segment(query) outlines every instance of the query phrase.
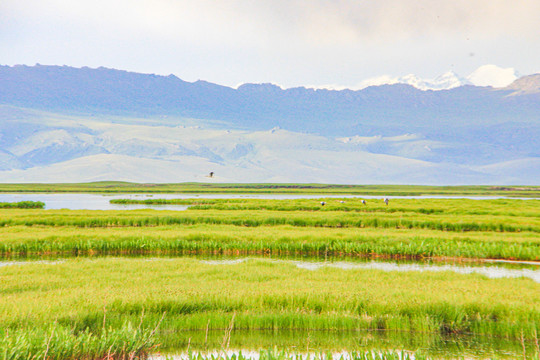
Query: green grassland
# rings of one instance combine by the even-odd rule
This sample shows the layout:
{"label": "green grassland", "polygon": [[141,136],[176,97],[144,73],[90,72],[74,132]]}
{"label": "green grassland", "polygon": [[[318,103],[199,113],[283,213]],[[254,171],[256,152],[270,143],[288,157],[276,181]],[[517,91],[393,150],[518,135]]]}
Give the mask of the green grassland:
{"label": "green grassland", "polygon": [[388,206],[381,201],[369,200],[366,206],[358,199],[326,199],[326,206],[321,206],[318,200],[297,199],[293,200],[175,200],[169,202],[192,205],[185,211],[165,211],[148,209],[127,211],[38,210],[0,209],[0,253],[4,256],[21,256],[51,254],[73,255],[96,254],[170,254],[193,253],[352,256],[379,256],[412,258],[443,257],[540,261],[540,200],[393,199]]}
{"label": "green grassland", "polygon": [[163,260],[112,258],[106,259],[75,259],[49,264],[29,264],[0,267],[1,284],[0,315],[1,327],[15,329],[44,327],[53,322],[73,329],[98,331],[103,325],[105,310],[107,326],[120,327],[128,320],[135,324],[142,318],[145,326],[150,327],[166,314],[160,331],[195,329],[226,329],[233,320],[235,329],[315,329],[354,330],[365,329],[447,334],[475,334],[519,338],[522,332],[530,340],[540,329],[540,284],[528,279],[491,279],[475,274],[404,272],[389,272],[365,269],[348,270],[325,268],[313,271],[299,268],[290,263],[278,263],[268,260],[254,260],[238,264],[208,264],[197,260],[182,258]]}
{"label": "green grassland", "polygon": [[540,197],[540,186],[427,186],[405,185],[347,185],[325,184],[302,184],[264,183],[258,184],[208,183],[147,184],[107,181],[109,182],[41,184],[0,184],[0,193],[31,192],[45,193],[49,192],[88,193],[259,193],[263,194],[270,193],[301,194],[352,194],[386,196],[408,196],[431,195],[456,196],[497,196],[520,197]]}

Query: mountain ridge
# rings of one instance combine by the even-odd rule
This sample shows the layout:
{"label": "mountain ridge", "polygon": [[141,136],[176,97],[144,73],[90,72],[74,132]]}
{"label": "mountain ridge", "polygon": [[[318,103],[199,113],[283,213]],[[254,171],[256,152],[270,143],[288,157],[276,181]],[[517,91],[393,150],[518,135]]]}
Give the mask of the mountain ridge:
{"label": "mountain ridge", "polygon": [[[87,179],[145,181],[145,173],[153,181],[164,182],[205,179],[203,174],[217,169],[223,180],[243,182],[264,181],[356,183],[367,182],[432,184],[537,183],[537,167],[540,156],[540,91],[536,91],[540,76],[534,75],[520,78],[507,87],[499,89],[469,85],[439,91],[421,90],[406,84],[373,86],[360,90],[334,90],[299,87],[285,89],[273,84],[244,84],[236,89],[204,81],[186,82],[173,75],[140,74],[105,68],[77,68],[40,65],[36,66],[0,67],[0,181],[58,181],[63,171],[82,171],[72,178],[78,182]],[[137,169],[137,161],[150,168]],[[115,165],[129,173],[123,174],[115,170]],[[121,167],[123,159],[130,163]]]}

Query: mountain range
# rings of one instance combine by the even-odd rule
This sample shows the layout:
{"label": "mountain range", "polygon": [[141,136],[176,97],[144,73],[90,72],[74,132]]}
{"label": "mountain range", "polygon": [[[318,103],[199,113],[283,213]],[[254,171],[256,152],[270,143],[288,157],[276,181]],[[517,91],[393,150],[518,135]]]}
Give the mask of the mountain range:
{"label": "mountain range", "polygon": [[[0,182],[121,180],[163,182],[200,181],[373,183],[454,184],[538,184],[540,170],[540,74],[525,76],[502,88],[466,85],[438,91],[424,90],[402,83],[372,86],[359,90],[331,90],[300,87],[287,89],[271,84],[243,84],[236,89],[202,81],[186,82],[173,75],[161,76],[101,68],[95,69],[37,65],[33,66],[0,66]],[[210,180],[204,174],[213,170],[217,176]]]}

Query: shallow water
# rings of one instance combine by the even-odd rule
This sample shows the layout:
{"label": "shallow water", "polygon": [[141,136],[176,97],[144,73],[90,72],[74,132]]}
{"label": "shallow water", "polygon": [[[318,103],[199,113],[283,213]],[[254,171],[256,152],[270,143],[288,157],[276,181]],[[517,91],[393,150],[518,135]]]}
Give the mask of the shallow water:
{"label": "shallow water", "polygon": [[[463,274],[479,274],[491,278],[528,278],[540,284],[540,262],[527,261],[523,262],[494,262],[476,261],[428,260],[389,260],[368,258],[338,257],[290,256],[241,256],[197,254],[186,254],[154,256],[156,255],[132,254],[134,255],[123,255],[124,258],[142,259],[146,261],[171,261],[181,258],[192,258],[206,264],[220,266],[230,266],[252,261],[264,260],[273,262],[294,264],[299,268],[315,271],[325,268],[332,268],[344,270],[365,269],[371,269],[391,272],[396,271],[437,272],[450,271]],[[0,267],[14,265],[22,265],[39,263],[52,265],[61,263],[66,260],[81,257],[57,256],[52,257],[40,256],[24,257],[4,258],[0,263]],[[118,255],[98,255],[94,256],[81,256],[88,259],[109,258],[116,258]]]}
{"label": "shallow water", "polygon": [[[210,354],[223,354],[223,349],[229,355],[241,353],[257,360],[260,350],[284,350],[295,354],[312,355],[329,352],[338,357],[345,352],[360,351],[358,352],[393,350],[420,351],[432,358],[442,358],[449,359],[464,358],[473,359],[504,358],[523,359],[521,342],[505,339],[477,336],[462,336],[404,332],[378,331],[307,331],[285,330],[276,331],[266,330],[234,330],[231,335],[229,346],[224,345],[224,331],[211,331],[207,334],[204,330],[199,331],[182,331],[159,335],[165,340],[161,348],[162,352],[153,354],[152,359],[159,360],[167,358],[180,359],[185,359],[188,347],[195,353]],[[535,346],[531,341],[525,343],[527,353],[533,353]]]}
{"label": "shallow water", "polygon": [[62,260],[34,260],[32,261],[0,261],[0,267],[13,266],[31,264],[55,265],[65,262]]}
{"label": "shallow water", "polygon": [[[371,260],[365,262],[337,261],[316,261],[301,260],[303,261],[273,259],[272,261],[286,263],[286,262],[293,263],[300,268],[315,271],[325,267],[334,268],[345,270],[360,269],[372,269],[386,271],[402,271],[433,272],[450,271],[463,274],[480,274],[490,278],[529,278],[536,282],[540,283],[540,263],[529,263],[530,268],[510,268],[493,264],[488,266],[478,264],[474,265],[462,263],[447,264],[443,263],[434,263],[412,262],[402,263],[389,261]],[[200,260],[205,263],[216,265],[233,265],[248,261],[256,260],[258,258],[252,258],[249,257],[245,258],[214,260]]]}
{"label": "shallow water", "polygon": [[90,194],[58,194],[0,194],[0,202],[40,201],[45,203],[45,209],[58,209],[81,210],[130,210],[145,209],[168,210],[185,210],[189,207],[185,205],[156,205],[134,204],[111,204],[110,200],[115,199],[132,198],[134,199],[145,198],[145,195],[112,195]]}
{"label": "shallow water", "polygon": [[[366,259],[359,259],[355,261],[346,261],[341,258],[328,259],[325,261],[319,258],[287,259],[251,257],[208,257],[203,255],[197,256],[190,255],[184,257],[195,258],[206,264],[221,266],[231,266],[251,261],[265,260],[280,263],[291,263],[302,269],[316,271],[325,268],[332,268],[344,270],[365,269],[371,269],[391,272],[395,271],[436,272],[449,271],[462,274],[479,274],[491,278],[528,278],[540,284],[540,263],[513,264],[473,263],[463,263],[408,261],[393,261]],[[21,259],[0,261],[0,267],[15,265],[33,264],[37,263],[51,265],[61,263],[68,258],[61,258],[45,260],[41,258],[35,259]],[[177,256],[175,257],[139,257],[147,261],[168,261],[183,257]]]}
{"label": "shallow water", "polygon": [[[113,199],[195,199],[199,198],[206,199],[274,199],[278,200],[299,199],[342,198],[351,198],[382,199],[384,196],[352,195],[294,194],[113,194],[53,193],[49,194],[35,193],[22,193],[8,194],[0,194],[0,202],[40,201],[45,203],[45,209],[52,209],[89,210],[127,210],[146,209],[169,210],[186,210],[189,206],[181,205],[114,204],[109,203]],[[448,196],[427,195],[423,196],[386,196],[390,199],[469,199],[476,200],[507,199],[513,199],[532,200],[529,198],[512,198],[500,196]]]}

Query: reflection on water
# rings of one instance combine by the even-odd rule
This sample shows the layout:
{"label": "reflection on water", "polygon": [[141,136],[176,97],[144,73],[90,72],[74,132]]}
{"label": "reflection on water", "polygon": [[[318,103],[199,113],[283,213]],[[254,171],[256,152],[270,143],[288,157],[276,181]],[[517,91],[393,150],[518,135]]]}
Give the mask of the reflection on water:
{"label": "reflection on water", "polygon": [[449,271],[465,274],[478,273],[486,276],[490,278],[513,278],[526,277],[540,283],[540,270],[522,269],[510,269],[491,266],[492,267],[455,265],[430,265],[417,263],[415,264],[399,264],[391,262],[385,262],[375,261],[365,264],[358,264],[340,261],[333,263],[309,262],[295,262],[298,267],[312,270],[316,270],[325,267],[330,267],[344,269],[373,269],[387,271],[428,271],[432,272]]}
{"label": "reflection on water", "polygon": [[[278,331],[262,330],[254,331],[236,330],[231,333],[229,348],[234,352],[242,351],[244,355],[258,355],[259,350],[270,350],[275,348],[292,352],[306,354],[311,353],[330,352],[337,353],[345,351],[392,350],[420,351],[430,357],[451,359],[460,358],[523,358],[523,350],[521,342],[500,338],[473,336],[459,336],[453,335],[443,336],[439,334],[411,332],[385,331],[310,331],[282,330]],[[214,352],[227,348],[224,342],[224,331],[212,331],[208,332],[202,331],[186,331],[163,333],[159,335],[163,342],[161,348],[161,355],[153,358],[162,358],[166,355],[180,356],[186,352],[187,348],[196,352]],[[535,343],[525,343],[527,353],[534,353]]]}
{"label": "reflection on water", "polygon": [[56,194],[0,194],[0,202],[40,201],[45,203],[45,209],[94,210],[130,210],[145,209],[168,210],[186,210],[189,206],[181,205],[157,205],[135,204],[111,204],[110,200],[114,199],[129,198],[140,198],[142,195],[112,195],[90,194]]}
{"label": "reflection on water", "polygon": [[65,262],[61,260],[54,261],[50,260],[34,260],[32,261],[0,261],[0,267],[11,266],[21,265],[30,264],[39,264],[50,265],[54,265]]}
{"label": "reflection on water", "polygon": [[[419,261],[395,262],[376,260],[365,260],[362,262],[355,262],[339,260],[320,261],[320,259],[304,259],[300,261],[296,260],[273,259],[272,261],[281,262],[291,262],[300,268],[311,270],[317,270],[326,267],[346,270],[357,269],[372,269],[386,271],[427,271],[431,272],[450,271],[465,274],[470,274],[474,273],[483,275],[492,278],[516,278],[523,277],[532,279],[536,282],[540,283],[540,263],[535,264],[531,262],[524,264],[517,264],[516,268],[504,267],[493,264],[487,266],[477,263],[473,265],[461,263],[447,264],[449,263],[427,263]],[[251,260],[257,258],[229,258],[225,259],[217,259],[203,260],[205,263],[217,265],[232,265]],[[530,268],[523,268],[522,266],[530,266]]]}
{"label": "reflection on water", "polygon": [[[203,199],[274,199],[278,200],[299,199],[342,198],[354,198],[379,199],[385,196],[363,195],[290,194],[115,194],[113,195],[107,194],[61,193],[18,193],[14,194],[0,194],[0,202],[40,201],[45,203],[45,209],[52,209],[89,210],[127,210],[146,209],[169,210],[185,210],[188,206],[180,205],[121,204],[110,204],[110,200],[115,199],[192,199],[202,198]],[[509,197],[497,196],[448,196],[427,195],[423,196],[387,196],[385,197],[399,199],[471,199],[476,200],[505,199]],[[508,198],[515,199],[529,200],[529,198]]]}
{"label": "reflection on water", "polygon": [[[180,258],[195,258],[206,264],[223,266],[240,264],[248,261],[265,260],[284,263],[292,263],[301,268],[314,271],[324,268],[333,268],[345,270],[360,269],[371,269],[385,271],[404,271],[433,272],[450,271],[463,274],[480,274],[490,278],[518,278],[522,277],[531,279],[536,282],[540,283],[540,262],[506,262],[502,263],[490,262],[471,262],[420,260],[395,260],[391,261],[378,259],[348,257],[345,262],[343,257],[329,257],[325,258],[305,256],[282,256],[252,257],[224,255],[192,254],[182,254],[158,256],[154,255],[150,256],[142,254],[129,254],[122,257],[141,258],[147,261],[157,261],[172,260]],[[0,266],[31,264],[32,263],[54,264],[61,263],[63,259],[67,259],[70,257],[48,257],[44,256],[26,257],[11,257],[4,256],[5,261],[0,261]],[[87,258],[97,258],[116,257],[116,255],[100,255],[96,256],[83,256]]]}

